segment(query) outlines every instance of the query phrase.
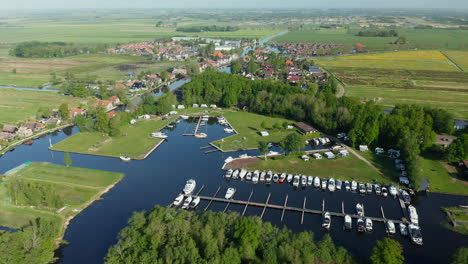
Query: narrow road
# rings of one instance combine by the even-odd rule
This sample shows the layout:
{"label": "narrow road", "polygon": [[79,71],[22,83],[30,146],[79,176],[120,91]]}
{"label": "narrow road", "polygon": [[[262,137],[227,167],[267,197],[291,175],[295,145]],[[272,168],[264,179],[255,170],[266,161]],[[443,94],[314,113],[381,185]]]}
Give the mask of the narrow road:
{"label": "narrow road", "polygon": [[361,160],[365,162],[367,164],[379,174],[385,178],[387,178],[382,172],[369,161],[364,157],[362,156],[356,151],[350,147],[342,143],[342,144],[348,151],[352,153]]}
{"label": "narrow road", "polygon": [[339,90],[340,91],[336,94],[336,98],[342,98],[340,97],[344,96],[345,90],[343,85],[339,82],[338,82],[337,86]]}

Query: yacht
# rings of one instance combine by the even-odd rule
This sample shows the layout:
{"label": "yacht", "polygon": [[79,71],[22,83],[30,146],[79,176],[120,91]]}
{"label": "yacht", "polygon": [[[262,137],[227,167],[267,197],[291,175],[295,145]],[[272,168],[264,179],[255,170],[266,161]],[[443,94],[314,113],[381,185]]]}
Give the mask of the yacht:
{"label": "yacht", "polygon": [[352,181],[351,184],[351,189],[354,193],[356,191],[358,186],[356,181]]}
{"label": "yacht", "polygon": [[366,218],[365,221],[365,228],[366,232],[372,232],[373,226],[372,220],[370,218]]}
{"label": "yacht", "polygon": [[239,175],[240,171],[239,170],[235,170],[232,175],[232,179],[237,179]]}
{"label": "yacht", "polygon": [[327,179],[322,179],[321,182],[321,186],[322,190],[325,190],[327,187]]}
{"label": "yacht", "polygon": [[247,170],[243,169],[242,168],[239,174],[239,178],[242,179],[246,176],[247,172]]}
{"label": "yacht", "polygon": [[345,181],[344,186],[345,184],[345,190],[348,191],[349,191],[351,187],[349,181]]}
{"label": "yacht", "polygon": [[192,197],[190,196],[186,198],[182,206],[182,209],[187,209],[189,206],[192,200]]}
{"label": "yacht", "polygon": [[272,177],[273,182],[276,182],[274,183],[278,182],[279,178],[279,175],[275,173],[274,175],[273,173],[273,179]]}
{"label": "yacht", "polygon": [[127,162],[131,160],[131,158],[127,156],[120,156],[120,159],[125,162]]}
{"label": "yacht", "polygon": [[291,183],[294,177],[292,174],[288,174],[287,177],[287,182],[290,183]]}
{"label": "yacht", "polygon": [[367,193],[370,194],[372,193],[373,187],[372,189],[372,184],[371,183],[367,183],[366,185]]}
{"label": "yacht", "polygon": [[182,194],[180,194],[174,199],[173,204],[174,206],[178,206],[182,203],[184,199],[184,195]]}
{"label": "yacht", "polygon": [[364,216],[364,209],[362,204],[361,203],[357,203],[359,204],[356,204],[356,212],[358,216]]}
{"label": "yacht", "polygon": [[293,186],[297,188],[299,185],[300,179],[299,175],[295,175],[293,181]]}
{"label": "yacht", "polygon": [[199,133],[195,134],[195,137],[198,138],[206,138],[207,136],[207,134],[205,133]]}
{"label": "yacht", "polygon": [[169,137],[164,133],[162,132],[155,132],[151,134],[152,137],[157,138],[165,139]]}
{"label": "yacht", "polygon": [[382,195],[383,197],[387,197],[388,196],[388,192],[386,187],[383,186],[381,190]]}
{"label": "yacht", "polygon": [[417,225],[413,224],[409,224],[408,228],[408,232],[410,236],[411,240],[411,242],[417,245],[421,246],[423,243],[423,241],[420,227]]}
{"label": "yacht", "polygon": [[377,195],[381,195],[381,190],[380,185],[376,184],[375,184],[374,188],[375,186],[375,191]]}
{"label": "yacht", "polygon": [[287,174],[286,173],[282,173],[280,176],[279,181],[279,183],[283,183],[285,180],[287,176]]}
{"label": "yacht", "polygon": [[315,177],[314,180],[314,187],[319,188],[320,188],[320,178],[319,177]]}
{"label": "yacht", "polygon": [[225,195],[225,199],[231,199],[234,195],[236,191],[236,189],[231,187],[229,188],[228,189]]}
{"label": "yacht", "polygon": [[234,160],[234,158],[230,156],[224,160],[225,163],[229,163]]}
{"label": "yacht", "polygon": [[186,183],[183,189],[184,194],[187,195],[191,194],[194,190],[196,186],[196,181],[192,179],[189,179]]}
{"label": "yacht", "polygon": [[402,198],[405,204],[408,205],[411,203],[411,198],[408,192],[404,190],[401,191]]}
{"label": "yacht", "polygon": [[313,184],[313,177],[312,176],[308,176],[307,179],[307,184],[308,186],[312,186]]}
{"label": "yacht", "polygon": [[230,169],[226,172],[225,177],[225,178],[229,179],[229,177],[230,179],[233,173],[233,169]]}
{"label": "yacht", "polygon": [[359,183],[359,191],[361,194],[365,194],[366,192],[366,188],[364,183]]}
{"label": "yacht", "polygon": [[406,224],[402,223],[400,223],[399,226],[399,228],[401,235],[406,236],[408,235],[408,232]]}
{"label": "yacht", "polygon": [[323,217],[323,222],[322,226],[325,230],[329,230],[330,229],[331,221],[331,217],[329,212],[325,212],[324,216]]}
{"label": "yacht", "polygon": [[335,180],[332,178],[330,178],[328,182],[328,188],[330,192],[334,192],[335,190]]}
{"label": "yacht", "polygon": [[307,176],[303,175],[302,175],[301,179],[301,183],[302,187],[306,187],[307,185]]}
{"label": "yacht", "polygon": [[365,232],[365,224],[363,219],[359,218],[357,221],[357,231],[360,232]]}
{"label": "yacht", "polygon": [[409,216],[411,223],[418,225],[419,223],[418,219],[418,215],[415,207],[411,205],[409,207],[408,205],[408,210]]}
{"label": "yacht", "polygon": [[253,183],[257,183],[259,180],[259,171],[255,171],[252,177],[252,181]]}
{"label": "yacht", "polygon": [[201,117],[201,120],[207,122],[209,120],[209,116],[207,115],[205,115]]}
{"label": "yacht", "polygon": [[187,115],[181,115],[180,117],[185,120],[189,118],[189,116]]}
{"label": "yacht", "polygon": [[389,188],[389,192],[392,196],[396,197],[397,193],[397,190],[395,186],[393,185],[392,184]]}
{"label": "yacht", "polygon": [[344,229],[346,230],[350,230],[352,227],[352,219],[349,215],[345,215],[344,220]]}
{"label": "yacht", "polygon": [[252,172],[249,171],[246,175],[246,180],[250,180],[249,181],[252,179]]}
{"label": "yacht", "polygon": [[342,188],[342,181],[340,180],[336,180],[336,188],[337,190],[341,190]]}
{"label": "yacht", "polygon": [[232,133],[235,131],[231,128],[224,128],[224,131],[227,133]]}
{"label": "yacht", "polygon": [[264,171],[262,172],[261,173],[259,179],[262,183],[263,182],[265,181],[266,172]]}
{"label": "yacht", "polygon": [[273,175],[274,174],[270,171],[268,171],[266,175],[266,178],[265,179],[267,183],[271,183]]}
{"label": "yacht", "polygon": [[246,154],[243,154],[239,155],[239,158],[248,158],[249,157],[248,154],[244,153]]}
{"label": "yacht", "polygon": [[395,232],[395,223],[394,225],[393,221],[389,220],[390,221],[387,221],[386,225],[387,229],[387,233],[390,235],[391,235],[395,234],[396,230]]}
{"label": "yacht", "polygon": [[194,198],[190,204],[190,208],[196,208],[198,205],[200,201],[200,197],[195,197],[197,198]]}

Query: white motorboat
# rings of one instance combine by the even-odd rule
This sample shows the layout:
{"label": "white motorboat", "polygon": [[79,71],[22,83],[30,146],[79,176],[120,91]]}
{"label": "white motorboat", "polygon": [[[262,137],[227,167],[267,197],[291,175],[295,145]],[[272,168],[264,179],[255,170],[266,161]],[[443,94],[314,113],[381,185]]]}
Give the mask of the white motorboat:
{"label": "white motorboat", "polygon": [[290,183],[291,183],[294,177],[294,175],[292,174],[288,174],[287,177],[287,182]]}
{"label": "white motorboat", "polygon": [[185,120],[189,118],[189,116],[187,115],[181,115],[180,117]]}
{"label": "white motorboat", "polygon": [[345,190],[348,191],[352,188],[351,187],[349,181],[345,181],[344,183],[345,187]]}
{"label": "white motorboat", "polygon": [[302,187],[306,187],[307,185],[307,176],[303,175],[302,175],[301,179],[301,183]]}
{"label": "white motorboat", "polygon": [[235,170],[232,175],[232,179],[237,179],[239,175],[240,171],[239,170]]}
{"label": "white motorboat", "polygon": [[418,225],[419,224],[418,215],[415,207],[411,205],[409,207],[408,205],[408,210],[409,216],[411,223]]}
{"label": "white motorboat", "polygon": [[262,183],[263,182],[265,181],[266,172],[264,171],[262,172],[261,173],[259,179]]}
{"label": "white motorboat", "polygon": [[396,230],[395,229],[395,224],[392,222],[394,221],[388,220],[386,224],[387,233],[390,235],[391,235],[395,234]]}
{"label": "white motorboat", "polygon": [[279,175],[275,173],[275,175],[274,173],[272,178],[273,182],[276,182],[274,183],[278,182],[279,178]]}
{"label": "white motorboat", "polygon": [[402,223],[400,223],[399,226],[399,228],[401,235],[406,236],[408,235],[408,232],[406,224]]}
{"label": "white motorboat", "polygon": [[267,183],[271,183],[273,177],[273,173],[270,171],[268,171],[266,175],[265,180]]}
{"label": "white motorboat", "polygon": [[248,154],[243,154],[239,155],[239,158],[248,158],[249,157]]}
{"label": "white motorboat", "polygon": [[320,188],[321,183],[320,182],[320,178],[319,177],[315,177],[314,180],[314,187],[316,188]]}
{"label": "white motorboat", "polygon": [[359,183],[359,190],[360,194],[365,194],[366,192],[366,188],[364,183]]}
{"label": "white motorboat", "polygon": [[381,193],[383,197],[387,197],[388,196],[388,192],[386,187],[383,186],[381,190]]}
{"label": "white motorboat", "polygon": [[267,156],[275,155],[279,155],[280,153],[276,151],[269,151],[267,154]]}
{"label": "white motorboat", "polygon": [[231,187],[229,188],[228,189],[225,195],[225,199],[231,199],[234,195],[236,191],[236,189]]}
{"label": "white motorboat", "polygon": [[365,228],[366,232],[372,232],[373,226],[372,220],[370,218],[366,218],[365,221]]}
{"label": "white motorboat", "polygon": [[233,169],[230,169],[226,172],[225,177],[225,178],[229,179],[229,177],[230,179],[233,173]]}
{"label": "white motorboat", "polygon": [[260,174],[258,170],[256,171],[255,171],[252,177],[252,181],[253,183],[257,183],[259,180],[259,174]]}
{"label": "white motorboat", "polygon": [[335,190],[335,182],[334,178],[330,178],[328,182],[328,188],[330,192],[334,192]]}
{"label": "white motorboat", "polygon": [[321,186],[322,190],[325,190],[327,187],[327,179],[322,179],[321,182]]}
{"label": "white motorboat", "polygon": [[182,209],[187,209],[189,206],[192,200],[192,197],[190,196],[186,198],[182,206]]}
{"label": "white motorboat", "polygon": [[351,190],[354,192],[357,190],[358,186],[356,181],[352,181],[351,184]]}
{"label": "white motorboat", "polygon": [[131,160],[131,158],[127,156],[120,156],[120,159],[125,162],[127,162]]}
{"label": "white motorboat", "polygon": [[293,185],[294,187],[298,187],[299,185],[300,180],[300,176],[299,175],[295,175],[293,181]]}
{"label": "white motorboat", "polygon": [[408,192],[404,190],[403,189],[400,193],[405,204],[408,205],[411,203],[411,198]]}
{"label": "white motorboat", "polygon": [[239,178],[242,179],[246,176],[247,172],[247,170],[243,169],[242,168],[239,174]]}
{"label": "white motorboat", "polygon": [[174,199],[173,204],[174,206],[178,206],[182,203],[184,199],[184,195],[182,194],[180,194]]}
{"label": "white motorboat", "polygon": [[231,128],[224,128],[224,131],[227,133],[232,133],[235,131]]}
{"label": "white motorboat", "polygon": [[184,194],[187,195],[191,194],[194,190],[196,186],[196,181],[192,179],[189,179],[186,183],[183,189]]}
{"label": "white motorboat", "polygon": [[246,176],[246,180],[249,180],[249,182],[252,178],[252,172],[248,171],[250,172],[247,172]]}
{"label": "white motorboat", "polygon": [[196,208],[198,205],[200,201],[200,197],[195,197],[197,198],[194,198],[190,204],[190,208]]}
{"label": "white motorboat", "polygon": [[234,160],[234,158],[230,156],[224,160],[225,163],[229,163]]}
{"label": "white motorboat", "polygon": [[280,175],[279,182],[282,183],[286,180],[287,174],[285,173],[283,173]]}
{"label": "white motorboat", "polygon": [[324,216],[323,217],[323,221],[322,226],[325,230],[329,230],[330,229],[331,221],[331,217],[329,212],[325,212]]}
{"label": "white motorboat", "polygon": [[346,230],[350,230],[352,227],[352,219],[349,215],[345,215],[344,220],[344,229]]}
{"label": "white motorboat", "polygon": [[364,208],[362,204],[361,203],[357,203],[356,206],[356,212],[358,216],[364,216]]}
{"label": "white motorboat", "polygon": [[207,122],[209,120],[209,116],[207,115],[205,115],[201,117],[201,121],[203,121]]}
{"label": "white motorboat", "polygon": [[375,183],[374,189],[375,187],[375,191],[377,195],[381,195],[381,190],[380,185],[376,184]]}
{"label": "white motorboat", "polygon": [[308,176],[307,179],[307,184],[308,186],[312,186],[313,184],[313,177],[312,176]]}
{"label": "white motorboat", "polygon": [[162,132],[155,132],[151,134],[152,137],[157,138],[165,139],[169,137],[164,133]]}
{"label": "white motorboat", "polygon": [[365,232],[365,224],[363,219],[359,218],[357,221],[357,231],[360,232]]}
{"label": "white motorboat", "polygon": [[397,193],[397,188],[393,185],[392,184],[389,188],[389,192],[392,196],[396,197]]}
{"label": "white motorboat", "polygon": [[197,138],[201,138],[199,139],[203,138],[206,138],[207,136],[207,134],[205,133],[199,133],[195,134],[196,139]]}
{"label": "white motorboat", "polygon": [[340,180],[336,180],[336,188],[337,190],[341,190],[342,188],[342,181]]}
{"label": "white motorboat", "polygon": [[411,242],[417,245],[421,246],[423,243],[423,241],[420,227],[419,226],[414,224],[410,224],[408,227],[408,232],[410,236],[411,240]]}
{"label": "white motorboat", "polygon": [[366,189],[368,194],[371,194],[373,190],[372,185],[371,183],[367,183],[366,185]]}

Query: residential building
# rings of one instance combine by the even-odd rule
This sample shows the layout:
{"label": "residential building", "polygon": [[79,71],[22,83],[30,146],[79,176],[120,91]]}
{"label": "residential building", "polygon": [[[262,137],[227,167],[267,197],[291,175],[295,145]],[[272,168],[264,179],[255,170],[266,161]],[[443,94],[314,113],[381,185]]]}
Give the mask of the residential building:
{"label": "residential building", "polygon": [[303,122],[299,122],[294,124],[294,126],[295,126],[304,133],[306,134],[318,132],[316,129],[309,125]]}

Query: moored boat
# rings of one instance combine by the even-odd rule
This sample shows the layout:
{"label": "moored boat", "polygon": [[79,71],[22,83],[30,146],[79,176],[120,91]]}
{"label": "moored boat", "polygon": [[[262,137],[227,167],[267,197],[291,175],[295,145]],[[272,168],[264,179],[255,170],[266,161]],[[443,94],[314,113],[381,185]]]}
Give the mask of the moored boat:
{"label": "moored boat", "polygon": [[420,227],[419,226],[414,224],[410,224],[408,227],[408,231],[412,243],[421,246],[423,243],[423,241]]}
{"label": "moored boat", "polygon": [[409,206],[408,207],[408,212],[410,220],[410,222],[417,225],[419,224],[418,215],[415,207],[411,205]]}
{"label": "moored boat", "polygon": [[344,220],[344,229],[346,230],[350,230],[352,227],[352,219],[349,215],[345,215]]}
{"label": "moored boat", "polygon": [[337,190],[341,190],[342,188],[342,181],[340,180],[336,180],[336,188]]}
{"label": "moored boat", "polygon": [[401,235],[406,236],[408,235],[408,232],[406,224],[402,223],[400,223],[399,226],[399,228]]}
{"label": "moored boat", "polygon": [[229,177],[230,179],[233,173],[233,169],[230,169],[226,172],[225,177],[225,178],[229,179]]}
{"label": "moored boat", "polygon": [[322,226],[325,230],[329,230],[330,229],[331,221],[331,217],[329,212],[325,212],[323,217],[323,221]]}
{"label": "moored boat", "polygon": [[225,163],[229,163],[234,160],[234,158],[230,156],[224,160]]}
{"label": "moored boat", "polygon": [[165,139],[169,137],[164,133],[162,132],[153,132],[151,135],[152,137],[157,138]]}
{"label": "moored boat", "polygon": [[354,192],[357,190],[358,186],[356,181],[352,181],[351,184],[351,190]]}
{"label": "moored boat", "polygon": [[328,189],[330,192],[334,192],[335,190],[335,182],[334,178],[330,178],[328,182]]}
{"label": "moored boat", "polygon": [[356,214],[359,216],[364,216],[364,208],[362,204],[361,203],[357,203],[356,206]]}
{"label": "moored boat", "polygon": [[207,134],[205,133],[199,133],[195,134],[196,139],[197,138],[201,138],[199,139],[203,138],[206,138],[207,136]]}
{"label": "moored boat", "polygon": [[120,159],[125,162],[127,162],[131,160],[131,158],[127,156],[120,156]]}
{"label": "moored boat", "polygon": [[174,206],[178,206],[182,203],[184,199],[184,195],[182,194],[180,194],[174,199],[173,204]]}
{"label": "moored boat", "polygon": [[273,182],[276,182],[274,183],[278,182],[279,178],[278,174],[274,173],[276,174],[273,174],[273,179],[272,177]]}
{"label": "moored boat", "polygon": [[383,186],[381,190],[382,195],[383,197],[387,197],[388,196],[388,192],[387,188]]}
{"label": "moored boat", "polygon": [[359,183],[359,190],[360,194],[365,194],[366,192],[366,188],[364,183]]}
{"label": "moored boat", "polygon": [[191,194],[194,190],[196,186],[196,181],[192,179],[189,179],[186,183],[183,189],[184,194],[187,195]]}
{"label": "moored boat", "polygon": [[291,183],[294,177],[292,174],[288,174],[287,177],[287,182],[290,183]]}
{"label": "moored boat", "polygon": [[392,184],[389,188],[389,191],[390,195],[394,196],[395,198],[397,194],[397,190],[395,186],[393,185]]}
{"label": "moored boat", "polygon": [[376,184],[375,184],[374,188],[375,186],[375,191],[377,195],[381,195],[381,190],[380,185]]}
{"label": "moored boat", "polygon": [[357,221],[357,225],[356,225],[358,233],[359,232],[365,232],[365,224],[363,219],[359,218]]}
{"label": "moored boat", "polygon": [[352,188],[351,187],[349,181],[345,181],[344,186],[345,184],[345,190],[348,191]]}
{"label": "moored boat", "polygon": [[307,176],[303,175],[302,175],[301,179],[301,183],[302,187],[306,187],[307,185]]}
{"label": "moored boat", "polygon": [[322,179],[321,182],[321,186],[322,190],[325,190],[327,187],[327,179]]}
{"label": "moored boat", "polygon": [[225,195],[225,199],[231,199],[234,195],[236,191],[236,189],[231,187],[230,186],[227,190],[226,194]]}
{"label": "moored boat", "polygon": [[195,197],[197,198],[194,198],[190,204],[190,208],[196,208],[198,205],[200,201],[200,197]]}
{"label": "moored boat", "polygon": [[392,222],[394,221],[388,220],[386,224],[386,229],[388,234],[391,235],[395,234],[396,230],[395,229],[395,224]]}
{"label": "moored boat", "polygon": [[373,228],[373,224],[371,219],[370,218],[366,218],[365,221],[365,228],[366,232],[372,232]]}
{"label": "moored boat", "polygon": [[232,133],[235,131],[231,128],[224,128],[224,131],[227,133]]}
{"label": "moored boat", "polygon": [[313,177],[312,176],[308,176],[307,179],[307,184],[308,186],[312,186],[313,182]]}
{"label": "moored boat", "polygon": [[182,206],[182,209],[187,209],[189,206],[192,200],[192,197],[190,196],[186,198]]}
{"label": "moored boat", "polygon": [[315,177],[314,180],[314,186],[315,188],[319,188],[320,186],[320,178],[319,177]]}
{"label": "moored boat", "polygon": [[293,186],[297,188],[299,185],[300,179],[299,175],[295,175],[293,181]]}
{"label": "moored boat", "polygon": [[189,118],[189,116],[187,115],[181,115],[180,117],[185,120]]}

